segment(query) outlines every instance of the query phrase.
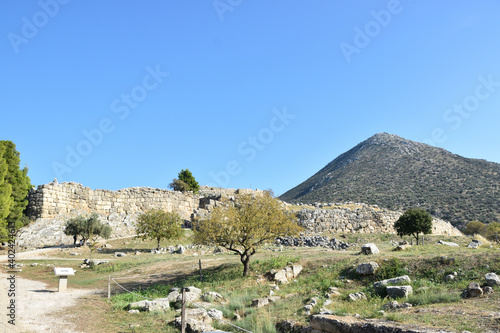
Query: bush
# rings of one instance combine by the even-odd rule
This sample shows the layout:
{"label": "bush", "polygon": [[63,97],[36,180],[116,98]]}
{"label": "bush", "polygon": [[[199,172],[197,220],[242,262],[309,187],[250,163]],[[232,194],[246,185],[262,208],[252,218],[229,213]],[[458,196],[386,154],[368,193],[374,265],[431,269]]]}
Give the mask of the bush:
{"label": "bush", "polygon": [[404,263],[397,258],[393,258],[387,261],[384,261],[381,263],[379,268],[375,275],[376,275],[377,279],[382,280],[388,279],[408,274]]}

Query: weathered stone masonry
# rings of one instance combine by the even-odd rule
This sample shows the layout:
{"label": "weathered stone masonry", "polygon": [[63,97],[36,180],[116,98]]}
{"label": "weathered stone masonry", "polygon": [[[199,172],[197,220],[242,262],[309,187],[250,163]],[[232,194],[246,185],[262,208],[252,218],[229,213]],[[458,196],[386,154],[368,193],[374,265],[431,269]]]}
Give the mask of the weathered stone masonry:
{"label": "weathered stone masonry", "polygon": [[[345,208],[317,209],[305,209],[298,212],[297,215],[300,224],[310,232],[315,233],[329,233],[333,234],[340,233],[395,233],[393,226],[395,221],[401,216],[402,212],[385,210],[359,203],[359,207],[353,209]],[[433,219],[433,234],[437,234],[457,236],[462,235],[460,231],[452,226],[450,223],[439,219]]]}
{"label": "weathered stone masonry", "polygon": [[[233,189],[221,189],[202,186],[198,194],[184,193],[156,188],[139,187],[123,189],[116,191],[92,189],[73,182],[42,184],[29,192],[27,212],[28,216],[35,221],[20,230],[17,240],[18,246],[30,248],[48,245],[69,244],[73,242],[72,238],[63,234],[64,225],[67,220],[78,215],[84,215],[94,212],[98,213],[101,220],[113,228],[112,238],[135,235],[134,223],[142,212],[152,209],[175,211],[186,220],[198,217],[206,217],[222,196],[233,196],[239,193],[263,193],[259,190]],[[354,208],[305,209],[296,213],[300,224],[305,227],[308,233],[394,233],[393,224],[402,213],[379,209],[375,207],[361,204]],[[456,235],[461,233],[447,222],[435,219],[433,234]]]}

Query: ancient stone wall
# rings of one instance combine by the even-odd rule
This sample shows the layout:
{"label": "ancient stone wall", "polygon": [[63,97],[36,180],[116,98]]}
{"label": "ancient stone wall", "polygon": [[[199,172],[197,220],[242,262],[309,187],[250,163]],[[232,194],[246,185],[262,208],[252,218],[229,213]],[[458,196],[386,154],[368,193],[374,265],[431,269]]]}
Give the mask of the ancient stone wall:
{"label": "ancient stone wall", "polygon": [[[135,234],[135,222],[141,213],[150,209],[159,209],[177,212],[184,219],[205,218],[221,198],[244,193],[254,193],[260,196],[264,191],[243,189],[225,189],[201,186],[198,194],[184,193],[155,188],[139,187],[123,189],[116,191],[102,190],[98,189],[94,190],[77,183],[71,182],[57,183],[56,181],[31,190],[28,197],[29,201],[27,212],[28,216],[35,221],[20,230],[17,240],[19,246],[30,248],[48,245],[69,244],[73,241],[71,237],[64,235],[64,226],[67,220],[78,215],[84,215],[95,212],[99,215],[100,220],[113,228],[112,238],[131,236]],[[402,213],[385,210],[363,204],[348,204],[347,207],[327,207],[321,206],[315,209],[304,209],[296,213],[300,223],[310,234],[327,233],[331,234],[344,233],[394,233],[393,224]],[[433,225],[433,234],[460,235],[460,232],[445,221],[435,219]]]}
{"label": "ancient stone wall", "polygon": [[[394,222],[401,216],[402,212],[382,210],[372,206],[364,205],[360,205],[360,207],[354,208],[305,209],[296,213],[299,220],[299,224],[312,233],[328,233],[332,234],[343,233],[395,233],[393,226]],[[460,231],[447,222],[439,219],[433,219],[433,234],[456,236],[462,235]]]}
{"label": "ancient stone wall", "polygon": [[189,219],[194,210],[198,208],[198,196],[164,189],[141,187],[128,188],[115,191],[97,189],[93,190],[80,184],[72,182],[58,183],[54,182],[49,184],[41,185],[36,189],[32,189],[28,196],[29,203],[27,209],[27,214],[31,219],[42,218],[52,218],[64,214],[70,214],[74,212],[95,212],[101,215],[109,216],[114,215],[127,215],[152,209],[174,210],[178,212],[182,218]]}

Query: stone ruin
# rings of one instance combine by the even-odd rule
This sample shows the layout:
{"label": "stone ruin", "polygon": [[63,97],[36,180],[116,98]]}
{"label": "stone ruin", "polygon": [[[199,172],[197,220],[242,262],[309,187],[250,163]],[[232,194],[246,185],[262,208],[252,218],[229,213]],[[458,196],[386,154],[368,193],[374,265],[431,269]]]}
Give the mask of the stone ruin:
{"label": "stone ruin", "polygon": [[[187,226],[195,219],[204,219],[223,197],[230,197],[243,193],[263,194],[263,191],[246,189],[226,189],[202,186],[197,194],[190,192],[185,193],[158,188],[140,187],[127,188],[115,191],[98,189],[94,190],[74,182],[54,182],[31,189],[28,196],[29,203],[26,210],[27,214],[33,222],[18,231],[17,244],[22,248],[31,248],[74,243],[72,237],[64,235],[64,226],[67,220],[73,217],[96,212],[102,221],[113,228],[111,239],[135,235],[135,222],[140,214],[150,209],[159,209],[177,212],[185,221]],[[321,207],[314,209],[303,209],[297,212],[298,223],[305,228],[307,235],[347,233],[394,233],[393,224],[402,213],[386,210],[373,206],[359,204],[354,207]],[[447,222],[434,218],[433,225],[433,234],[452,235],[461,235],[460,231]]]}

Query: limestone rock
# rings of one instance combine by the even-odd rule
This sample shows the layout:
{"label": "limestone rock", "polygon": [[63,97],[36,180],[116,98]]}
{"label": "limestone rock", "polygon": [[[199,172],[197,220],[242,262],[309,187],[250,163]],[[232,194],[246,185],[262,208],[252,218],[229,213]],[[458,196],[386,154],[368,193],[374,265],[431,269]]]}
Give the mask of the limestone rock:
{"label": "limestone rock", "polygon": [[269,304],[269,302],[268,298],[260,298],[256,299],[253,299],[252,302],[252,306],[255,307],[259,308],[265,306]]}
{"label": "limestone rock", "polygon": [[269,277],[273,280],[281,284],[285,284],[292,280],[298,276],[302,270],[302,266],[300,265],[290,265],[292,266],[288,266],[283,269],[279,270],[272,270],[265,275]]}
{"label": "limestone rock", "polygon": [[349,300],[353,301],[357,301],[361,299],[366,299],[366,295],[362,292],[357,292],[359,293],[352,293],[348,295]]}
{"label": "limestone rock", "polygon": [[366,262],[368,263],[363,263],[357,266],[356,271],[358,274],[363,275],[373,275],[379,269],[379,265],[375,262]]}
{"label": "limestone rock", "polygon": [[167,311],[170,307],[169,301],[167,300],[155,300],[151,301],[145,301],[145,303],[144,310],[148,312],[163,312]]}
{"label": "limestone rock", "polygon": [[500,279],[496,273],[490,272],[492,273],[489,273],[485,274],[486,283],[490,286],[493,287],[499,285],[500,285]]}
{"label": "limestone rock", "polygon": [[380,289],[384,287],[392,285],[396,285],[404,283],[406,283],[410,284],[411,280],[408,275],[404,275],[404,276],[397,277],[380,281],[374,283],[373,285],[375,289]]}
{"label": "limestone rock", "polygon": [[215,309],[211,309],[206,313],[212,318],[219,319],[223,319],[223,312],[219,310]]}
{"label": "limestone rock", "polygon": [[123,252],[115,252],[114,256],[117,257],[126,257],[126,254]]}
{"label": "limestone rock", "polygon": [[458,247],[460,246],[456,243],[452,242],[448,242],[440,240],[439,240],[437,244],[442,245],[444,245],[454,247]]}
{"label": "limestone rock", "polygon": [[212,292],[207,292],[202,295],[202,299],[207,302],[220,301],[224,300],[223,299],[223,296],[220,294],[216,292],[214,292],[210,291]]}
{"label": "limestone rock", "polygon": [[361,253],[367,255],[376,254],[380,252],[377,246],[373,243],[370,243],[362,245],[361,249]]}
{"label": "limestone rock", "polygon": [[472,297],[470,298],[479,297],[483,295],[483,291],[478,282],[470,282],[467,288],[467,297]]}
{"label": "limestone rock", "polygon": [[409,286],[388,286],[387,289],[387,293],[390,298],[400,298],[404,297],[406,298],[413,293],[413,291],[412,286],[407,285]]}

